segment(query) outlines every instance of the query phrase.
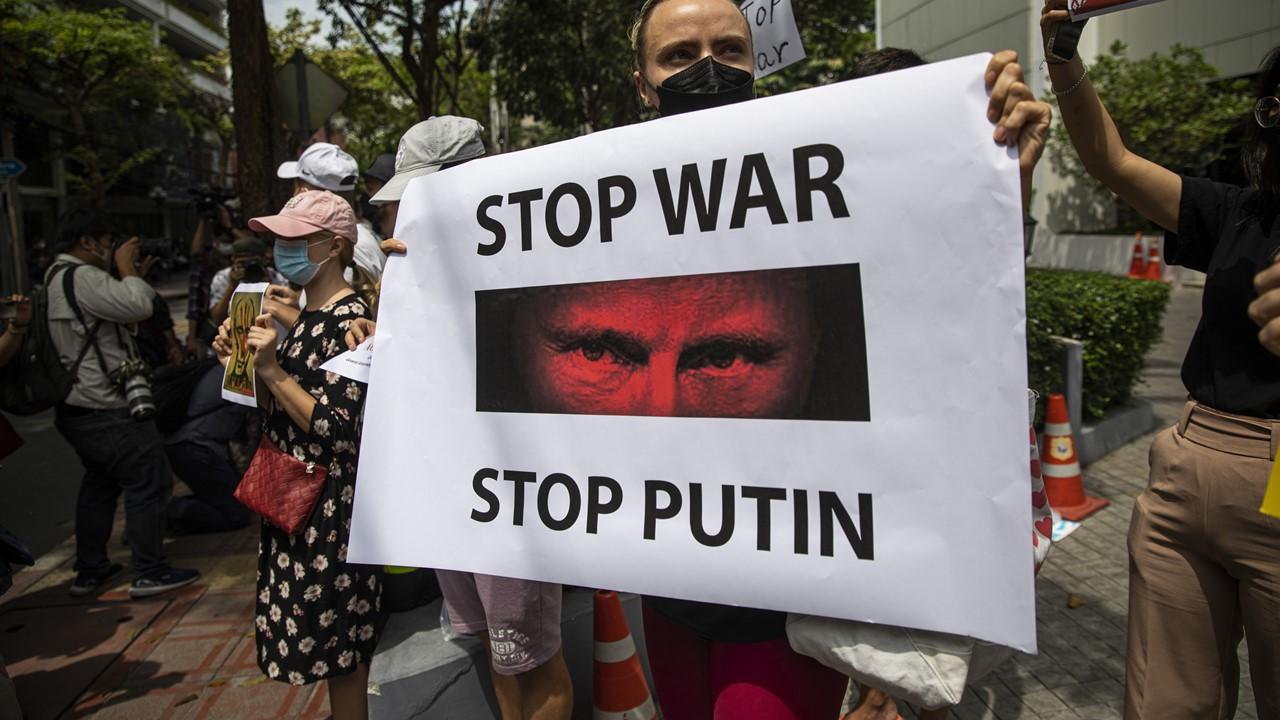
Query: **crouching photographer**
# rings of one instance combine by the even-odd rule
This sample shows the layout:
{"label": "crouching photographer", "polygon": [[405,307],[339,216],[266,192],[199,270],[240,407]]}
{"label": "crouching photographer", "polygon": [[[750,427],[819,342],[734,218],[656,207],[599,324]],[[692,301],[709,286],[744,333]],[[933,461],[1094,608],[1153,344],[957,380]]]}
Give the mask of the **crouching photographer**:
{"label": "crouching photographer", "polygon": [[223,400],[221,396],[223,369],[215,359],[188,366],[187,372],[196,375],[194,386],[177,395],[183,402],[181,422],[175,430],[167,428],[163,416],[158,416],[158,424],[163,432],[166,452],[174,472],[191,490],[191,494],[173,497],[168,504],[168,528],[170,532],[189,534],[228,531],[248,526],[251,521],[250,512],[232,496],[242,474],[235,466],[230,451],[230,443],[243,435],[246,420],[250,415],[250,409]]}
{"label": "crouching photographer", "polygon": [[[155,291],[140,275],[138,265],[140,243],[135,237],[115,247],[107,217],[93,210],[74,210],[61,217],[57,239],[58,255],[44,278],[48,294],[48,331],[59,358],[76,378],[73,389],[56,408],[56,428],[78,454],[85,470],[76,506],[76,577],[69,589],[73,597],[92,595],[123,568],[110,562],[107,551],[118,496],[124,493],[126,521],[135,578],[129,595],[144,598],[189,584],[199,577],[198,571],[171,567],[162,548],[166,504],[172,481],[160,436],[152,417],[155,411],[147,364],[139,357],[132,335],[132,325],[152,316]],[[121,279],[110,274],[113,259]]]}
{"label": "crouching photographer", "polygon": [[288,285],[285,279],[269,262],[267,244],[255,236],[241,237],[233,243],[231,253],[231,265],[217,272],[212,278],[209,296],[210,300],[209,317],[216,324],[220,324],[226,319],[231,299],[237,286],[242,283],[259,283],[266,282],[281,286]]}

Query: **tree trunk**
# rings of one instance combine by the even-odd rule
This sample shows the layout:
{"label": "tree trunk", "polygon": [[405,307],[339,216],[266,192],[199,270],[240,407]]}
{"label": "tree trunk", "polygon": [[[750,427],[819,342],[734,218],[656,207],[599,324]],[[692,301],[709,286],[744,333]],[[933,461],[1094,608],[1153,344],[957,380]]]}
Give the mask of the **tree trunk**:
{"label": "tree trunk", "polygon": [[275,178],[275,169],[284,157],[283,142],[275,106],[274,63],[268,44],[267,27],[261,0],[227,0],[227,11],[231,56],[235,138],[238,164],[237,183],[243,216],[247,218],[275,213],[287,198],[287,188]]}

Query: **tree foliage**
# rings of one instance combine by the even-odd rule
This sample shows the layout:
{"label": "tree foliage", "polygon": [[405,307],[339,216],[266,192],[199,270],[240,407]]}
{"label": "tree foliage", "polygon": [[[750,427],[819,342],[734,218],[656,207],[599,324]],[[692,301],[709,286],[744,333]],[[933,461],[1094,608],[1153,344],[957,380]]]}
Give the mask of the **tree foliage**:
{"label": "tree foliage", "polygon": [[160,151],[144,128],[166,113],[182,121],[190,118],[176,111],[190,92],[183,65],[169,48],[155,43],[151,23],[130,20],[121,9],[80,10],[37,0],[1,0],[0,5],[0,53],[5,66],[4,107],[15,107],[13,93],[24,92],[41,100],[25,103],[46,123],[70,131],[63,151],[68,160],[68,176],[74,186],[89,193],[100,206],[109,190],[133,169],[155,157]]}
{"label": "tree foliage", "polygon": [[558,139],[635,122],[641,117],[641,107],[631,81],[631,53],[627,32],[639,3],[632,0],[563,0],[554,9],[537,0],[502,0],[475,23],[482,64],[494,71],[497,95],[507,103],[511,116],[528,116],[548,126],[549,132],[543,139]]}
{"label": "tree foliage", "polygon": [[[1245,117],[1252,102],[1246,81],[1215,81],[1219,74],[1198,49],[1175,45],[1166,53],[1159,53],[1140,59],[1129,59],[1125,44],[1116,41],[1107,54],[1101,56],[1089,67],[1090,79],[1112,117],[1129,150],[1175,172],[1203,175],[1211,164],[1223,157],[1227,133]],[[1063,124],[1055,123],[1049,145],[1049,158],[1056,172],[1077,181],[1101,202],[1113,202],[1111,194],[1089,176],[1081,164]],[[1130,210],[1121,221],[1121,226],[1140,224]],[[1046,99],[1056,105],[1056,99],[1051,96]]]}
{"label": "tree foliage", "polygon": [[823,85],[843,79],[852,60],[859,55],[875,48],[874,22],[875,18],[875,0],[793,0],[794,10],[806,51],[806,59],[761,80],[758,84],[760,94],[774,94]]}
{"label": "tree foliage", "polygon": [[[318,7],[329,16],[332,29],[330,40],[333,47],[360,38],[391,82],[416,108],[418,119],[426,119],[445,107],[452,114],[462,114],[466,81],[476,53],[464,40],[466,22],[475,3],[461,0],[318,0]],[[484,8],[488,0],[477,3]]]}
{"label": "tree foliage", "polygon": [[[287,10],[285,25],[269,28],[270,47],[278,65],[286,62],[295,50],[301,49],[309,59],[333,77],[348,90],[348,94],[334,121],[346,133],[348,150],[366,167],[378,154],[394,147],[405,130],[418,120],[418,109],[415,103],[405,94],[355,29],[349,26],[337,35],[323,36],[320,21],[316,19],[305,19],[297,8]],[[401,69],[399,58],[389,58],[394,65]]]}
{"label": "tree foliage", "polygon": [[[638,121],[645,116],[632,82],[631,51],[628,34],[640,3],[635,0],[565,0],[552,7],[538,0],[500,0],[475,18],[476,42],[481,54],[481,65],[494,71],[498,96],[508,103],[512,116],[529,116],[547,126],[539,140],[558,139]],[[808,58],[757,83],[759,94],[775,94],[838,80],[848,59],[873,46],[874,0],[793,0]]]}

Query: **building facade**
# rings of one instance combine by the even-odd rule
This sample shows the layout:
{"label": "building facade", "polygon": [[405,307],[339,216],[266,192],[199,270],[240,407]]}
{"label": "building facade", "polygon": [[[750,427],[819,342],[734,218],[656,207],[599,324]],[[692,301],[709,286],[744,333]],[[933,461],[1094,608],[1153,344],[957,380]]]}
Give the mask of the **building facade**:
{"label": "building facade", "polygon": [[[1224,79],[1253,76],[1265,54],[1280,44],[1280,3],[1275,0],[1170,0],[1092,19],[1078,49],[1087,63],[1119,40],[1127,44],[1129,57],[1141,57],[1168,50],[1175,43],[1200,49]],[[1049,93],[1047,72],[1039,68],[1043,58],[1039,20],[1043,0],[877,0],[877,38],[878,46],[912,48],[932,61],[1009,48],[1017,51],[1022,59],[1029,84],[1039,97]],[[1113,220],[1105,209],[1099,208],[1082,220],[1079,212],[1067,212],[1062,197],[1073,189],[1043,162],[1037,172],[1036,193],[1032,213],[1047,231],[1106,229]]]}
{"label": "building facade", "polygon": [[[163,148],[160,155],[144,169],[118,185],[107,198],[107,208],[125,231],[149,238],[171,238],[179,245],[188,240],[196,222],[190,189],[202,185],[229,186],[226,165],[230,149],[213,132],[193,137],[174,122],[158,124],[150,141]],[[12,199],[12,224],[6,218],[4,275],[0,281],[8,289],[18,282],[8,258],[22,257],[30,275],[48,260],[59,214],[84,202],[69,183],[66,165],[59,151],[68,130],[37,119],[38,113],[23,113],[22,102],[39,103],[41,98],[25,97],[6,118],[0,137],[0,155],[21,159],[28,167],[18,180]],[[186,67],[192,86],[210,101],[230,106],[231,94],[227,78],[202,71],[192,64],[221,52],[228,47],[225,26],[226,0],[85,0],[84,8],[122,8],[130,18],[150,22],[156,43],[170,47]],[[13,229],[22,252],[14,253]]]}

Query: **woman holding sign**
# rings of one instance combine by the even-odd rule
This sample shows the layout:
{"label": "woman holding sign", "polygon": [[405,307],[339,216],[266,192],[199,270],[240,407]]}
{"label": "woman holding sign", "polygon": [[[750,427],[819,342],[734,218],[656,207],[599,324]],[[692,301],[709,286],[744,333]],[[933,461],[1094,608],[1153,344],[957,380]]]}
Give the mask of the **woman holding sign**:
{"label": "woman holding sign", "polygon": [[[328,191],[314,191],[293,196],[278,215],[250,220],[253,230],[275,234],[275,264],[289,281],[305,288],[309,300],[278,349],[276,327],[269,314],[260,315],[246,337],[256,371],[258,404],[266,410],[263,428],[264,444],[255,457],[255,466],[264,453],[274,458],[272,467],[286,473],[288,463],[326,468],[328,474],[308,515],[294,534],[264,521],[259,549],[258,596],[255,621],[258,665],[270,678],[297,685],[326,680],[335,719],[367,718],[367,673],[376,643],[381,591],[381,569],[347,564],[346,559],[365,386],[321,369],[322,364],[345,351],[342,340],[353,320],[369,316],[368,304],[342,276],[352,266],[357,222],[348,202]],[[225,366],[232,353],[231,319],[224,323],[212,347]]]}
{"label": "woman holding sign", "polygon": [[1190,398],[1177,425],[1158,436],[1152,447],[1149,486],[1136,500],[1129,532],[1130,586],[1125,717],[1167,720],[1232,717],[1237,702],[1239,674],[1237,647],[1243,634],[1247,639],[1258,717],[1280,717],[1280,522],[1259,512],[1280,429],[1280,365],[1262,346],[1246,309],[1255,295],[1253,276],[1273,263],[1280,244],[1280,154],[1275,95],[1280,94],[1280,48],[1271,52],[1261,71],[1253,141],[1243,155],[1253,187],[1245,188],[1179,175],[1130,152],[1095,90],[1071,40],[1080,29],[1068,27],[1067,0],[1048,0],[1041,15],[1050,73],[1066,127],[1087,171],[1143,215],[1164,228],[1166,261],[1206,272],[1202,317],[1181,370]]}
{"label": "woman holding sign", "polygon": [[[645,604],[645,633],[656,689],[666,718],[756,718],[760,720],[837,717],[848,678],[792,650],[786,639],[784,613],[647,597]],[[728,0],[647,0],[632,29],[633,81],[642,103],[665,116],[745,101],[754,97],[753,52],[750,30],[736,3]],[[1023,81],[1015,52],[1004,52],[993,58],[985,79],[992,93],[988,119],[998,124],[992,136],[996,143],[1018,148],[1022,169],[1024,206],[1029,199],[1031,173],[1042,152],[1050,117],[1047,105],[1037,102]]]}

